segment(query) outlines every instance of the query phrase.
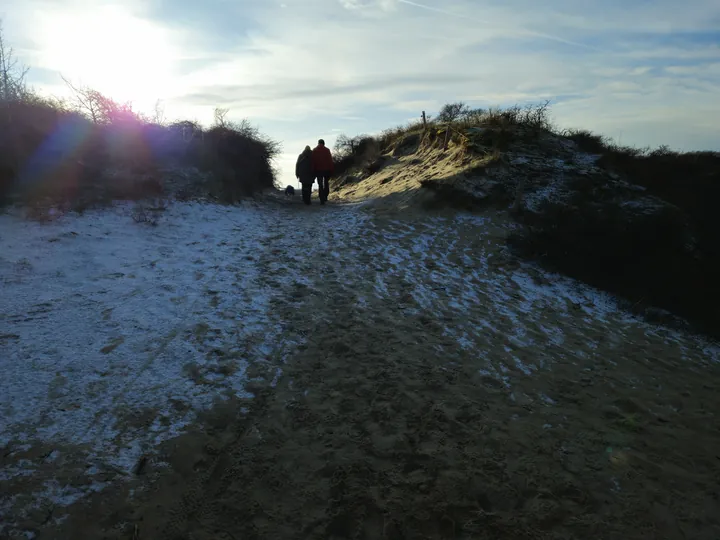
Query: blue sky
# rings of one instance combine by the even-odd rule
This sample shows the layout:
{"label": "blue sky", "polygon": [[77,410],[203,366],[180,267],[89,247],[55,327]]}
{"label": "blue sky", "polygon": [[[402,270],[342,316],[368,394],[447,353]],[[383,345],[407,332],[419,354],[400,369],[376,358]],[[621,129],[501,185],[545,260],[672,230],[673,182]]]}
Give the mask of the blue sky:
{"label": "blue sky", "polygon": [[267,134],[283,142],[284,154],[278,161],[282,184],[292,181],[293,162],[303,147],[323,136],[330,145],[338,134],[374,133],[418,117],[423,109],[433,114],[444,102],[462,100],[477,107],[552,100],[552,116],[559,126],[588,128],[636,146],[667,144],[678,149],[720,149],[720,4],[717,0],[622,0],[589,1],[585,0],[355,0],[171,0],[4,0],[1,8],[6,38],[30,69],[30,83],[43,92],[65,93],[59,73],[121,99],[132,99],[137,109],[146,110],[160,97],[170,119],[186,117],[210,124],[214,106],[230,108],[230,118],[248,118]]}

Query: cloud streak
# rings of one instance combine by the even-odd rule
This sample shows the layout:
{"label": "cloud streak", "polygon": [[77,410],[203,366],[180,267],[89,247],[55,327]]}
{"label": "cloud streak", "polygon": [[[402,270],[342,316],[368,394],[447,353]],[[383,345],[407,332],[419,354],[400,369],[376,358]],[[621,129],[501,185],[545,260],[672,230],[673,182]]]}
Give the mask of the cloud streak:
{"label": "cloud streak", "polygon": [[[539,38],[589,50],[594,51],[602,52],[602,49],[593,46],[570,40],[554,35],[548,34],[527,29],[506,27],[501,30],[505,33],[520,36]],[[443,9],[434,7],[409,0],[397,0],[399,3],[429,11],[455,17],[464,20],[470,20],[484,25],[489,28],[486,21],[481,20],[469,17]],[[495,31],[500,28],[494,27]]]}

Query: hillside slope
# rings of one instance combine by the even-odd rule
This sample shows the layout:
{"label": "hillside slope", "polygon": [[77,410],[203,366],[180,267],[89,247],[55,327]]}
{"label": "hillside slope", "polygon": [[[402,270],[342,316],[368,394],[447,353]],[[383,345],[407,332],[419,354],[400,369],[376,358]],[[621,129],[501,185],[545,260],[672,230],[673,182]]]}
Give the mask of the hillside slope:
{"label": "hillside slope", "polygon": [[[474,211],[490,208],[506,210],[519,226],[507,241],[518,254],[543,263],[546,267],[577,278],[626,298],[636,309],[670,323],[676,314],[691,321],[697,329],[717,336],[720,325],[720,288],[713,276],[720,267],[716,238],[720,231],[720,221],[707,205],[720,186],[712,174],[720,174],[720,155],[708,153],[695,155],[653,154],[643,158],[600,147],[590,154],[577,140],[546,130],[517,125],[501,127],[474,127],[453,131],[447,138],[432,129],[406,132],[384,141],[385,147],[358,158],[358,165],[334,181],[340,198],[347,201],[373,199],[369,204],[388,211],[445,206]],[[642,169],[643,163],[649,171],[660,170],[655,178]],[[684,181],[675,181],[678,174],[688,175]]]}

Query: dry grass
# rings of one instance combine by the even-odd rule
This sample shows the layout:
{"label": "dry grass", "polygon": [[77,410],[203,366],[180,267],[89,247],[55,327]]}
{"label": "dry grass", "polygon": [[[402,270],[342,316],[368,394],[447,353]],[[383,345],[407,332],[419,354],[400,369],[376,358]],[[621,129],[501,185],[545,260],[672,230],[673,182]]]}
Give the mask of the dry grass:
{"label": "dry grass", "polygon": [[[516,106],[507,108],[471,109],[461,103],[447,104],[436,119],[429,119],[426,124],[419,120],[403,125],[387,129],[376,136],[361,135],[354,137],[340,136],[334,150],[338,162],[337,171],[339,175],[365,169],[381,154],[395,151],[400,147],[410,147],[413,152],[418,146],[423,147],[453,144],[463,146],[472,146],[472,139],[468,135],[468,130],[486,129],[493,133],[492,150],[505,150],[515,135],[520,131],[524,137],[536,137],[543,132],[549,131],[553,128],[549,118],[549,104],[546,102],[538,105]],[[442,112],[448,108],[453,110],[449,112]]]}

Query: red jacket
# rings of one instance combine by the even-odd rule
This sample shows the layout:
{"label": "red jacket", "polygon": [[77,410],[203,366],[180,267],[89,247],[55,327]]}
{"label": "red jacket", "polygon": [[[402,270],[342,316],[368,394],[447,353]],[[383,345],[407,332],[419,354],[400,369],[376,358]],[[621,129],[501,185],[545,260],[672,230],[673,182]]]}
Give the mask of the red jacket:
{"label": "red jacket", "polygon": [[332,173],[334,170],[334,164],[330,150],[325,145],[317,145],[312,152],[312,164],[314,172],[327,172]]}

